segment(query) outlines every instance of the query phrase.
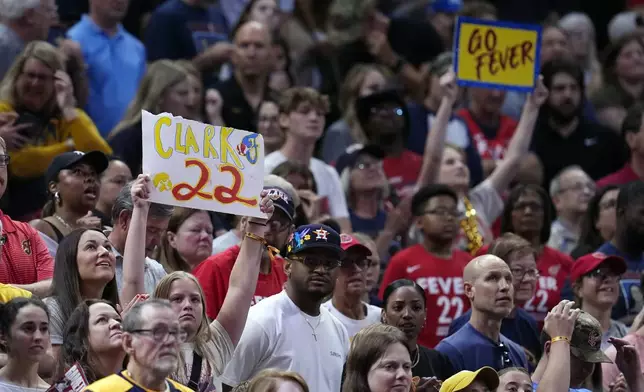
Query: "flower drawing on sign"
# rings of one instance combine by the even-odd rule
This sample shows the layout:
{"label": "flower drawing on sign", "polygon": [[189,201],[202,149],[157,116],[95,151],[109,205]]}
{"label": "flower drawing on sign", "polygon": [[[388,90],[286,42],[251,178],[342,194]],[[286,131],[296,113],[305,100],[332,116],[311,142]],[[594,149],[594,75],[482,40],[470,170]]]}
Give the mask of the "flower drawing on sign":
{"label": "flower drawing on sign", "polygon": [[158,173],[153,176],[153,184],[156,189],[160,192],[169,191],[171,191],[173,185],[170,179],[169,174],[162,172],[163,173]]}

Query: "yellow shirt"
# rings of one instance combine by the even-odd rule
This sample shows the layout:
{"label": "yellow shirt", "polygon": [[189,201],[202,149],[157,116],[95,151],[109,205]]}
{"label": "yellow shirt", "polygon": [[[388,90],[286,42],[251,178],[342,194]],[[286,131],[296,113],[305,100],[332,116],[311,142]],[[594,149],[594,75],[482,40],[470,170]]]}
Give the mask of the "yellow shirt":
{"label": "yellow shirt", "polygon": [[194,392],[193,390],[174,381],[169,379],[166,380],[166,387],[165,391],[154,391],[143,387],[135,383],[127,371],[123,371],[117,374],[114,374],[99,380],[91,384],[84,389],[84,392]]}
{"label": "yellow shirt", "polygon": [[9,285],[0,283],[0,303],[6,303],[15,298],[23,297],[28,298],[32,297],[32,293],[26,290],[22,289]]}
{"label": "yellow shirt", "polygon": [[[47,129],[41,137],[31,141],[21,149],[9,152],[11,159],[9,169],[12,175],[24,178],[38,177],[44,174],[54,157],[64,152],[71,151],[67,141],[71,138],[74,142],[74,149],[85,152],[97,150],[109,155],[113,152],[108,144],[102,137],[93,122],[84,111],[77,109],[77,117],[71,121],[58,118],[52,118]],[[0,101],[0,113],[14,112],[14,108],[7,101]]]}

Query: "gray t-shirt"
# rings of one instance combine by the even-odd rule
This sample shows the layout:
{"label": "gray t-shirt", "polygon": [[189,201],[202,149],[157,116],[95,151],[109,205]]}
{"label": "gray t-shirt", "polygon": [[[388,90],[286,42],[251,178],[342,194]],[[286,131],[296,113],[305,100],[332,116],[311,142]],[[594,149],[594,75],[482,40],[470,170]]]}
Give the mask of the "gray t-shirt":
{"label": "gray t-shirt", "polygon": [[60,305],[56,297],[48,297],[43,300],[47,306],[49,313],[50,320],[49,321],[49,330],[51,342],[52,345],[59,345],[63,344],[63,335],[65,326],[65,322]]}
{"label": "gray t-shirt", "polygon": [[212,245],[212,255],[216,255],[220,253],[233,246],[237,245],[241,243],[241,238],[232,230],[214,239]]}

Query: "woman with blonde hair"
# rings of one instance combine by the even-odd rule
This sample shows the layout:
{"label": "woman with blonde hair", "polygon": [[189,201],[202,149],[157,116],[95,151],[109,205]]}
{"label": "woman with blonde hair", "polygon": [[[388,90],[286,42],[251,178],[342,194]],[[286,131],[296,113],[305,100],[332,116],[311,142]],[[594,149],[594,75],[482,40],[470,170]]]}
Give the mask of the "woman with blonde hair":
{"label": "woman with blonde hair", "polygon": [[2,135],[6,142],[11,160],[10,171],[11,183],[8,189],[10,209],[5,212],[21,218],[34,217],[45,201],[46,195],[42,186],[42,177],[56,155],[75,150],[86,151],[98,150],[107,154],[111,154],[111,149],[103,139],[92,121],[84,111],[77,109],[70,77],[65,73],[63,60],[59,51],[49,43],[41,41],[33,41],[28,44],[16,59],[4,78],[0,87],[0,114],[4,114],[9,120],[6,131]]}
{"label": "woman with blonde hair", "polygon": [[[175,271],[165,276],[157,285],[153,294],[154,298],[167,299],[178,316],[182,332],[182,348],[178,367],[171,378],[199,392],[215,391],[214,379],[222,374],[234,351],[243,331],[259,275],[262,255],[267,243],[265,238],[268,227],[266,223],[271,217],[274,211],[273,202],[266,191],[261,191],[259,209],[268,219],[251,218],[247,217],[242,218],[245,230],[238,255],[230,275],[229,286],[222,307],[215,320],[210,323],[207,316],[203,290],[194,276],[183,271]],[[132,191],[133,211],[124,251],[124,275],[129,277],[123,281],[122,293],[123,303],[128,303],[138,295],[145,293],[145,247],[146,223],[150,206],[149,196],[151,188],[151,181],[147,175],[140,175]]]}
{"label": "woman with blonde hair", "polygon": [[333,162],[351,145],[355,143],[366,143],[366,137],[357,119],[355,103],[358,98],[367,96],[384,89],[391,74],[385,67],[375,64],[358,64],[351,69],[345,78],[339,93],[339,106],[343,115],[341,119],[330,125],[326,132],[323,142],[322,151],[323,160],[328,163]]}
{"label": "woman with blonde hair", "polygon": [[309,392],[308,386],[305,380],[298,373],[290,371],[283,371],[275,369],[267,369],[262,371],[249,382],[246,391],[251,392],[282,392],[286,391],[291,392]]}
{"label": "woman with blonde hair", "polygon": [[194,89],[190,82],[190,72],[183,66],[171,60],[159,60],[149,66],[135,98],[130,105],[122,120],[109,135],[108,140],[113,149],[115,154],[122,158],[126,163],[134,176],[141,173],[142,157],[142,120],[141,111],[145,110],[154,114],[167,112],[174,115],[192,119],[196,110],[194,96]]}

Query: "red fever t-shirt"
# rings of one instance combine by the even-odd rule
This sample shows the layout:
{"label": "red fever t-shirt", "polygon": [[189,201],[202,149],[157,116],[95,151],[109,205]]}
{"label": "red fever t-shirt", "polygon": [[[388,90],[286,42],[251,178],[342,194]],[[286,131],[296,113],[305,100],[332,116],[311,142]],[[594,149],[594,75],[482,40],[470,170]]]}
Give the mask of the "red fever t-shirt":
{"label": "red fever t-shirt", "polygon": [[393,256],[385,272],[380,289],[380,298],[382,298],[386,287],[395,280],[402,279],[413,280],[425,290],[427,301],[427,314],[426,323],[418,338],[418,343],[425,347],[434,348],[448,333],[449,327],[452,321],[459,317],[469,309],[470,303],[464,292],[463,281],[463,270],[472,257],[469,253],[454,249],[451,259],[443,259],[429,253],[421,244],[402,250]]}
{"label": "red fever t-shirt", "polygon": [[[209,257],[198,265],[192,272],[197,278],[204,292],[207,316],[211,319],[215,319],[223,304],[229,285],[230,276],[237,257],[240,251],[240,246],[236,245],[216,255]],[[277,294],[282,291],[283,286],[287,279],[284,270],[284,260],[278,257],[272,263],[271,273],[267,274],[260,273],[251,306],[265,298]]]}
{"label": "red fever t-shirt", "polygon": [[404,150],[399,157],[394,157],[388,156],[383,161],[383,168],[388,180],[396,191],[399,197],[411,196],[421,171],[423,159],[421,155],[408,150]]}
{"label": "red fever t-shirt", "polygon": [[[543,322],[548,312],[562,300],[561,294],[566,282],[570,275],[571,268],[574,261],[571,257],[555,249],[546,246],[536,260],[538,269],[540,276],[536,285],[536,289],[534,297],[524,304],[523,308],[533,316],[537,322],[539,330],[543,327]],[[488,246],[484,246],[478,253],[480,255],[487,253]]]}

